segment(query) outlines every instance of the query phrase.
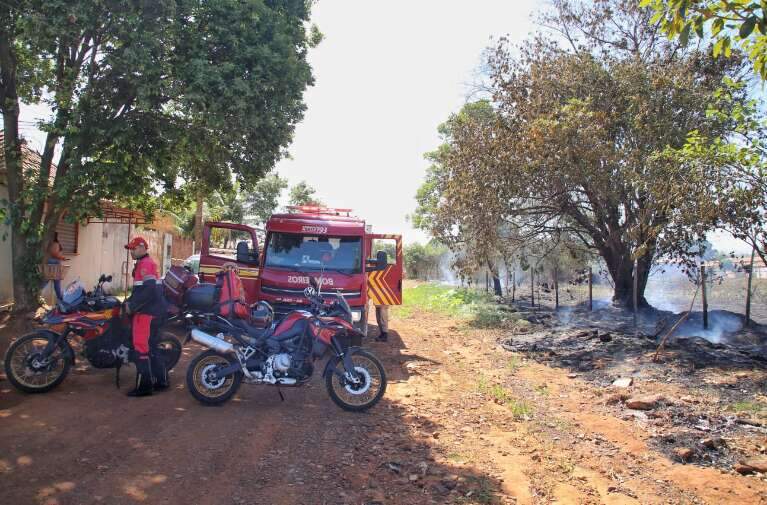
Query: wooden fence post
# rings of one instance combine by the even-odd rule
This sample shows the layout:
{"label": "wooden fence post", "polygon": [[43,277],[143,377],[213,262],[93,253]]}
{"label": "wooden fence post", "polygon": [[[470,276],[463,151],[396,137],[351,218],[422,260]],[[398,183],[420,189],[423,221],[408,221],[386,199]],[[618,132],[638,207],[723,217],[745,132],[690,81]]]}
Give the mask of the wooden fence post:
{"label": "wooden fence post", "polygon": [[750,266],[748,274],[747,296],[746,301],[745,327],[750,326],[751,308],[752,281],[753,275],[755,252],[755,248],[752,248],[752,253],[750,262]]}
{"label": "wooden fence post", "polygon": [[512,302],[515,302],[516,286],[515,272],[516,271],[512,272]]}
{"label": "wooden fence post", "polygon": [[638,259],[634,259],[633,280],[633,298],[634,320],[635,334],[638,330]]}
{"label": "wooden fence post", "polygon": [[589,307],[589,311],[593,311],[593,292],[592,279],[593,275],[591,266],[589,266],[588,271],[588,285]]}
{"label": "wooden fence post", "polygon": [[531,266],[530,272],[531,292],[531,306],[533,307],[535,306],[534,277],[534,272]]}
{"label": "wooden fence post", "polygon": [[708,330],[708,302],[707,297],[706,274],[706,269],[705,264],[701,263],[700,268],[701,291],[702,295],[703,317],[703,328]]}
{"label": "wooden fence post", "polygon": [[554,279],[555,301],[555,309],[558,309],[559,305],[559,301],[558,280],[558,268],[559,267],[555,266],[554,271]]}

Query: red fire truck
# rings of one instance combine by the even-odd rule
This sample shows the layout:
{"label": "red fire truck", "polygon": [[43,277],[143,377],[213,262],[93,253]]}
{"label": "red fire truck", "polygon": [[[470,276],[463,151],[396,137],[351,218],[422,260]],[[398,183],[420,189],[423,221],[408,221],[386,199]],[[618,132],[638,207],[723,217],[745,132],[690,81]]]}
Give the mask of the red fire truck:
{"label": "red fire truck", "polygon": [[[218,222],[205,223],[201,248],[199,273],[201,282],[215,282],[215,275],[225,263],[237,263],[249,303],[265,300],[273,306],[278,317],[292,310],[304,308],[308,303],[303,294],[311,276],[323,278],[323,290],[340,291],[352,308],[354,325],[363,333],[367,333],[368,300],[375,305],[400,305],[402,301],[403,260],[401,235],[371,233],[364,220],[351,215],[351,210],[311,206],[289,207],[288,213],[271,215],[264,232],[246,225]],[[259,234],[264,245],[263,250],[259,251]]]}

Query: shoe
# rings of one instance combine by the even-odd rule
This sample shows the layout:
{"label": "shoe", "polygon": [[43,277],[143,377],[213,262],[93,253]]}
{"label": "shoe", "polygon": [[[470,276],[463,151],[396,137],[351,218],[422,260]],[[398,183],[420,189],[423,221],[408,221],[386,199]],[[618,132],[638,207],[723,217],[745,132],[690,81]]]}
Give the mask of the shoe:
{"label": "shoe", "polygon": [[381,332],[377,338],[376,337],[376,341],[383,342],[387,342],[388,340],[388,332]]}
{"label": "shoe", "polygon": [[168,376],[164,361],[160,356],[151,356],[150,359],[153,382],[153,389],[156,391],[166,391],[170,386]]}
{"label": "shoe", "polygon": [[152,377],[151,372],[150,361],[148,357],[140,357],[135,361],[136,369],[136,376],[135,387],[127,393],[127,396],[132,397],[142,397],[151,395],[153,391]]}

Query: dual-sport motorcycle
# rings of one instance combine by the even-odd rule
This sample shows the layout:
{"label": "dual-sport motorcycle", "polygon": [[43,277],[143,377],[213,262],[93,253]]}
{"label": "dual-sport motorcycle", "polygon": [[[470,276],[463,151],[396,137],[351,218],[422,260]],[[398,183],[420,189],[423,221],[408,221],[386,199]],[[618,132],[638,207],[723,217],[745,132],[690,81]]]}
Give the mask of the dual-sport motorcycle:
{"label": "dual-sport motorcycle", "polygon": [[196,356],[190,363],[187,370],[187,386],[192,395],[203,404],[212,405],[224,403],[236,393],[242,382],[278,386],[299,386],[308,382],[314,373],[314,362],[325,355],[331,354],[322,372],[329,397],[341,408],[350,411],[364,411],[376,405],[385,393],[387,382],[385,371],[379,360],[371,353],[358,347],[348,347],[348,342],[357,340],[361,335],[353,328],[351,308],[340,292],[333,293],[334,300],[325,300],[321,291],[322,282],[310,276],[310,285],[303,293],[310,303],[310,310],[296,310],[288,313],[277,324],[272,324],[274,312],[267,302],[259,302],[257,311],[268,312],[266,329],[262,329],[240,320],[219,317],[210,319],[191,329],[190,338],[209,349]]}
{"label": "dual-sport motorcycle", "polygon": [[[121,315],[121,302],[117,298],[104,294],[103,284],[112,280],[111,276],[101,275],[93,292],[86,293],[80,281],[75,281],[67,287],[60,302],[41,319],[46,328],[37,330],[21,337],[11,344],[5,356],[4,367],[8,380],[20,391],[28,393],[40,393],[49,391],[61,383],[75,363],[76,354],[69,340],[78,337],[82,344],[82,354],[94,368],[115,368],[118,388],[120,367],[130,361],[133,349],[129,318]],[[162,333],[157,340],[154,351],[163,358],[167,370],[171,370],[179,361],[182,349],[181,342],[172,334]]]}

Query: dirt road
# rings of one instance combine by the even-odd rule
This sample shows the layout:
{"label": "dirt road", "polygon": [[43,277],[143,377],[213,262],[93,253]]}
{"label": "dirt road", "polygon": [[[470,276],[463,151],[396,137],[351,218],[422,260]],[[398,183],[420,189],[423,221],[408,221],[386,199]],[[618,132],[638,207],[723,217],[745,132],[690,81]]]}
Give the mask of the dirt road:
{"label": "dirt road", "polygon": [[[173,375],[174,389],[150,398],[129,399],[115,389],[112,372],[77,369],[55,392],[36,396],[19,395],[6,380],[0,380],[0,502],[11,504],[119,504],[154,503],[234,504],[607,503],[611,504],[692,503],[767,503],[767,484],[757,476],[748,477],[672,462],[648,447],[646,437],[631,421],[612,416],[589,385],[564,371],[521,359],[501,349],[493,332],[467,329],[449,318],[428,314],[392,321],[393,337],[388,344],[370,344],[384,361],[391,382],[386,397],[370,414],[343,413],[329,400],[319,380],[302,389],[286,390],[283,403],[274,389],[244,385],[235,399],[219,409],[202,407],[185,391],[183,377],[187,362],[198,350],[190,347]],[[8,338],[0,338],[0,353],[7,347]],[[10,327],[0,332],[7,337]]]}

